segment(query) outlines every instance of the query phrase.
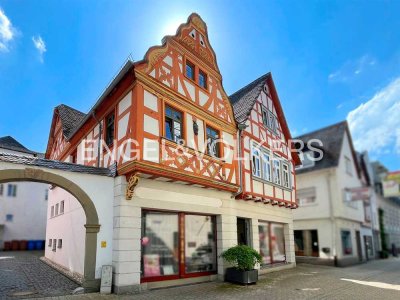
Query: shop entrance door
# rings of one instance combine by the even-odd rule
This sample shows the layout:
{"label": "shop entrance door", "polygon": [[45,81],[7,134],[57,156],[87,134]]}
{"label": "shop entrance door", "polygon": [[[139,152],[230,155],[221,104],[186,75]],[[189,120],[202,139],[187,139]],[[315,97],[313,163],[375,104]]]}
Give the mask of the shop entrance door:
{"label": "shop entrance door", "polygon": [[250,219],[242,218],[237,218],[237,236],[238,244],[241,245],[247,245],[251,247],[251,236],[250,231],[251,233],[250,226]]}

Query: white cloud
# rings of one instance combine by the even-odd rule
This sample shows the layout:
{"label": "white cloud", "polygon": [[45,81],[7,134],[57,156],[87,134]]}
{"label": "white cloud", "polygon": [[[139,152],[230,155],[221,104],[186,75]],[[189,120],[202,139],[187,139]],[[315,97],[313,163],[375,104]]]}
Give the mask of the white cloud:
{"label": "white cloud", "polygon": [[349,113],[347,117],[355,146],[357,150],[367,150],[376,154],[385,154],[395,152],[400,154],[400,76],[379,91],[368,101],[360,105],[355,109]]}
{"label": "white cloud", "polygon": [[366,69],[371,67],[376,64],[376,60],[369,55],[363,55],[363,56],[353,61],[348,61],[343,64],[339,69],[333,72],[328,75],[328,80],[332,82],[338,81],[343,82],[347,81],[363,73]]}
{"label": "white cloud", "polygon": [[33,35],[32,40],[35,47],[38,51],[40,56],[40,61],[43,62],[43,54],[47,51],[45,43],[40,35],[36,37],[34,36]]}
{"label": "white cloud", "polygon": [[15,30],[13,27],[11,22],[2,9],[0,7],[0,51],[8,51],[9,49],[8,44],[9,46],[10,41],[14,38]]}

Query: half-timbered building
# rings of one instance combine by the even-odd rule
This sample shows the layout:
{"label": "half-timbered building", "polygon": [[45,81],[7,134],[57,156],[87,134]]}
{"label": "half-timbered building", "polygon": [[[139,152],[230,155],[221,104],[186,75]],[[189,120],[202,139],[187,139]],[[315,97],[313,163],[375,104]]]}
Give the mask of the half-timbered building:
{"label": "half-timbered building", "polygon": [[[174,36],[165,36],[161,46],[151,47],[140,62],[127,61],[87,115],[63,104],[55,109],[45,158],[92,166],[115,167],[119,176],[115,180],[113,205],[114,217],[112,224],[102,224],[100,230],[113,230],[113,241],[99,241],[103,247],[112,247],[113,283],[116,292],[121,292],[222,278],[226,267],[219,256],[223,250],[239,243],[248,244],[263,253],[264,265],[281,267],[294,267],[294,254],[291,209],[296,208],[295,195],[294,165],[297,161],[291,158],[289,142],[290,135],[270,73],[229,97],[224,90],[216,57],[208,38],[207,26],[197,14],[192,14],[186,23],[181,25]],[[55,188],[50,193],[53,202],[70,196]],[[259,163],[253,156],[255,149],[259,149]],[[271,155],[267,166],[261,156]],[[60,235],[64,229],[59,226]]]}

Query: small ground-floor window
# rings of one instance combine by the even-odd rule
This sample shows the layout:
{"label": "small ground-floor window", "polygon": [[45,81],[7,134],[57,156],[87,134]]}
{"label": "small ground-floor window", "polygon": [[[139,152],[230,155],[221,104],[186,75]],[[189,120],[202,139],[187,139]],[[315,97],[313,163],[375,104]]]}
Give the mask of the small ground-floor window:
{"label": "small ground-floor window", "polygon": [[285,247],[284,228],[283,224],[261,221],[260,220],[259,225],[260,254],[263,256],[263,261],[262,265],[267,265],[286,261]]}
{"label": "small ground-floor window", "polygon": [[341,235],[343,254],[346,255],[351,255],[352,253],[352,245],[351,236],[351,232],[347,230],[343,230],[341,231]]}
{"label": "small ground-floor window", "polygon": [[141,265],[142,281],[148,281],[165,280],[204,275],[208,273],[215,273],[217,268],[216,259],[216,251],[215,216],[201,215],[187,213],[148,211],[143,211],[142,216],[142,231],[141,246],[142,254]]}

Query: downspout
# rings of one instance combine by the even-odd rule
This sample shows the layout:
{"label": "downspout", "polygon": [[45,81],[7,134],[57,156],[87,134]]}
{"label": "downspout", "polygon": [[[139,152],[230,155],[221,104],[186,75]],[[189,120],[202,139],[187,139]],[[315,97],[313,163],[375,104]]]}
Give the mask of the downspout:
{"label": "downspout", "polygon": [[331,179],[332,173],[331,175],[331,170],[328,171],[327,179],[328,193],[328,197],[330,212],[330,217],[332,228],[332,252],[334,260],[334,265],[337,266],[338,264],[337,258],[336,239],[336,227],[334,213],[334,209],[332,200],[332,196],[331,191],[332,193],[331,184]]}
{"label": "downspout", "polygon": [[241,161],[242,155],[242,142],[241,138],[243,130],[244,130],[248,127],[246,126],[248,125],[242,123],[238,124],[238,157],[240,160],[238,165],[239,169],[238,171],[239,173],[239,186],[238,193],[237,191],[234,195],[234,199],[235,198],[243,192],[242,175],[242,159]]}
{"label": "downspout", "polygon": [[99,126],[98,144],[97,163],[96,162],[97,167],[100,167],[100,156],[101,150],[100,148],[101,144],[102,128],[102,124],[97,118],[95,114],[95,111],[93,111],[92,114],[93,118],[95,119]]}

